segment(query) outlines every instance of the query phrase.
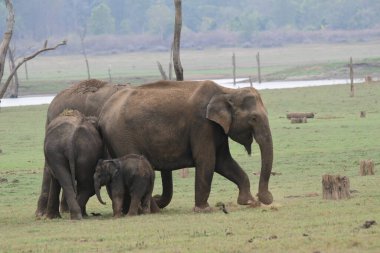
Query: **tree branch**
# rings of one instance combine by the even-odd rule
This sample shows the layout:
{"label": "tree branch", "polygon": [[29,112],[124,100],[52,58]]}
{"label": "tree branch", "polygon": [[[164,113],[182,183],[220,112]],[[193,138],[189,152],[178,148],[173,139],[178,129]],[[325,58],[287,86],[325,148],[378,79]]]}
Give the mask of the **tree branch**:
{"label": "tree branch", "polygon": [[47,47],[47,41],[45,41],[43,48],[37,51],[29,56],[26,57],[21,60],[12,71],[9,76],[2,88],[0,92],[0,99],[2,99],[14,75],[20,66],[26,62],[34,58],[41,53],[47,51],[54,50],[60,46],[68,44],[66,40],[63,40],[62,42],[53,47]]}

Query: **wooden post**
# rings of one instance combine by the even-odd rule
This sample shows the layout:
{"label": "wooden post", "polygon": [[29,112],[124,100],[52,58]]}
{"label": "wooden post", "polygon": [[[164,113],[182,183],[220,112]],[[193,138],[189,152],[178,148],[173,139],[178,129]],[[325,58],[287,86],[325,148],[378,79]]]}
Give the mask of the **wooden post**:
{"label": "wooden post", "polygon": [[258,69],[258,82],[260,85],[261,81],[261,71],[260,60],[260,56],[259,51],[256,56],[257,65]]}
{"label": "wooden post", "polygon": [[233,85],[236,86],[236,64],[235,53],[233,53],[232,58],[233,75]]}
{"label": "wooden post", "polygon": [[253,83],[252,78],[253,77],[249,76],[250,87],[252,88],[253,87]]}
{"label": "wooden post", "polygon": [[354,80],[353,64],[352,57],[350,57],[350,62],[349,66],[350,72],[350,97],[354,97],[354,83],[353,78]]}
{"label": "wooden post", "polygon": [[374,175],[375,173],[375,168],[373,160],[361,160],[360,162],[360,166],[359,171],[360,169],[360,175],[363,176],[370,175]]}
{"label": "wooden post", "polygon": [[322,176],[322,181],[323,199],[329,199],[336,200],[341,199],[350,198],[350,185],[349,178],[345,176],[335,175],[329,175],[327,174]]}

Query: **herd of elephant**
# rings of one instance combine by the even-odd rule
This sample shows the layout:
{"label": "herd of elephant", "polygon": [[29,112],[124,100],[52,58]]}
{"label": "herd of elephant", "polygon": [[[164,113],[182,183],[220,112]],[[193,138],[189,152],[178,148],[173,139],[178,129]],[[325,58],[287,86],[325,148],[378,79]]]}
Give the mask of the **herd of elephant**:
{"label": "herd of elephant", "polygon": [[[100,195],[100,188],[105,185],[112,204],[114,217],[157,212],[171,202],[173,191],[172,171],[195,166],[195,212],[206,212],[212,210],[208,202],[214,171],[237,185],[239,191],[237,203],[243,205],[258,205],[250,190],[250,182],[248,176],[230,154],[228,138],[244,146],[248,154],[251,154],[251,146],[254,140],[258,143],[261,154],[261,170],[257,196],[259,201],[264,204],[272,204],[273,198],[268,188],[273,162],[273,149],[272,138],[266,110],[259,93],[253,88],[231,89],[220,86],[211,81],[160,81],[133,87],[126,85],[117,85],[92,79],[77,83],[57,94],[49,106],[47,113],[44,147],[45,161],[41,191],[37,204],[36,217],[56,218],[61,217],[60,212],[69,211],[71,219],[81,219],[86,215],[86,204],[91,196],[96,195],[101,203],[105,204]],[[152,196],[155,176],[154,171],[161,172],[162,195]],[[62,187],[63,192],[60,204],[59,197]]]}

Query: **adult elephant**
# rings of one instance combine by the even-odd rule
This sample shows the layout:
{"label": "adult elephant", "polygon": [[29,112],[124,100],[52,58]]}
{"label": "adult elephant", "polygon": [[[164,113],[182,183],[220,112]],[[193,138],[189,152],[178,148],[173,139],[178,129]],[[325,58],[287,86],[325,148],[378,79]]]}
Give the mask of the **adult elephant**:
{"label": "adult elephant", "polygon": [[259,144],[262,162],[258,194],[259,200],[265,204],[270,204],[273,200],[272,195],[268,189],[268,185],[273,161],[273,149],[271,133],[266,110],[259,94],[254,88],[232,89],[222,87],[211,81],[193,81],[189,82],[161,81],[155,83],[143,85],[138,89],[117,91],[105,104],[99,118],[99,124],[103,138],[112,157],[119,157],[132,153],[144,155],[152,165],[155,170],[161,171],[163,186],[163,196],[158,203],[160,207],[169,203],[172,195],[172,182],[171,171],[186,167],[195,167],[195,204],[194,211],[206,211],[210,209],[208,201],[214,171],[235,183],[239,187],[238,204],[246,205],[256,203],[250,191],[250,183],[247,175],[232,157],[229,150],[228,137],[244,146],[248,153],[251,154],[251,145],[254,139]]}
{"label": "adult elephant", "polygon": [[[127,85],[116,85],[95,79],[90,79],[75,84],[57,94],[49,106],[47,113],[46,128],[52,120],[56,118],[63,110],[68,109],[77,110],[86,116],[98,116],[106,100],[117,91],[131,86]],[[41,217],[45,215],[48,202],[50,184],[51,180],[51,176],[45,161],[41,191],[38,201],[37,208],[35,212],[36,217]],[[64,207],[62,211],[68,211],[67,206],[63,200],[61,207]]]}

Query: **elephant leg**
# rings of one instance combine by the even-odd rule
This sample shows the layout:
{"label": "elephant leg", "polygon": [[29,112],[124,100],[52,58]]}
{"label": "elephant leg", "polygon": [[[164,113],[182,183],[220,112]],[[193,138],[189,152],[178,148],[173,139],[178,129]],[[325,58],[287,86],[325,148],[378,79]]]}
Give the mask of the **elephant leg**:
{"label": "elephant leg", "polygon": [[59,183],[55,178],[51,177],[49,185],[49,193],[47,205],[46,210],[46,216],[48,219],[61,218],[59,211],[59,196],[61,188],[60,184]]}
{"label": "elephant leg", "polygon": [[82,216],[86,216],[87,217],[88,215],[86,211],[86,205],[90,197],[95,194],[94,193],[93,190],[87,189],[82,189],[78,188],[78,192],[77,199],[79,205],[81,209]]}
{"label": "elephant leg", "polygon": [[160,209],[153,197],[150,196],[150,213],[156,213],[160,212]]}
{"label": "elephant leg", "polygon": [[215,171],[229,180],[233,182],[238,186],[239,192],[237,203],[241,205],[254,205],[258,203],[251,194],[250,189],[250,182],[248,176],[239,165],[232,157],[227,146],[223,151],[217,154]]}
{"label": "elephant leg", "polygon": [[40,218],[46,214],[46,210],[47,208],[49,195],[51,176],[50,172],[46,164],[46,162],[44,167],[43,174],[41,189],[41,192],[38,200],[37,207],[37,208],[35,212],[35,216],[38,218]]}
{"label": "elephant leg", "polygon": [[163,208],[167,206],[171,201],[173,194],[173,187],[172,172],[170,171],[161,171],[162,189],[162,195],[155,195],[154,198],[159,208]]}
{"label": "elephant leg", "polygon": [[124,196],[123,205],[123,211],[122,209],[123,214],[127,214],[129,210],[130,206],[131,198],[129,194],[125,194]]}
{"label": "elephant leg", "polygon": [[145,194],[141,200],[142,215],[143,214],[149,214],[151,210],[150,204],[151,202],[151,193],[146,193],[148,194]]}
{"label": "elephant leg", "polygon": [[123,207],[124,195],[124,191],[116,193],[113,189],[112,194],[112,200],[113,216],[116,218],[122,217],[123,215]]}
{"label": "elephant leg", "polygon": [[131,197],[131,202],[129,210],[127,214],[127,216],[133,216],[138,215],[138,212],[141,201],[141,199],[137,194],[133,194],[132,192]]}
{"label": "elephant leg", "polygon": [[58,180],[63,190],[63,193],[66,197],[67,203],[69,207],[70,213],[70,218],[76,220],[82,219],[82,216],[81,209],[76,198],[76,194],[74,190],[74,187],[72,183],[71,176],[70,172],[63,166],[60,166],[56,165],[56,167],[54,171],[54,174]]}
{"label": "elephant leg", "polygon": [[67,213],[69,212],[69,208],[67,203],[66,198],[63,192],[61,196],[60,208],[60,212],[63,213]]}

